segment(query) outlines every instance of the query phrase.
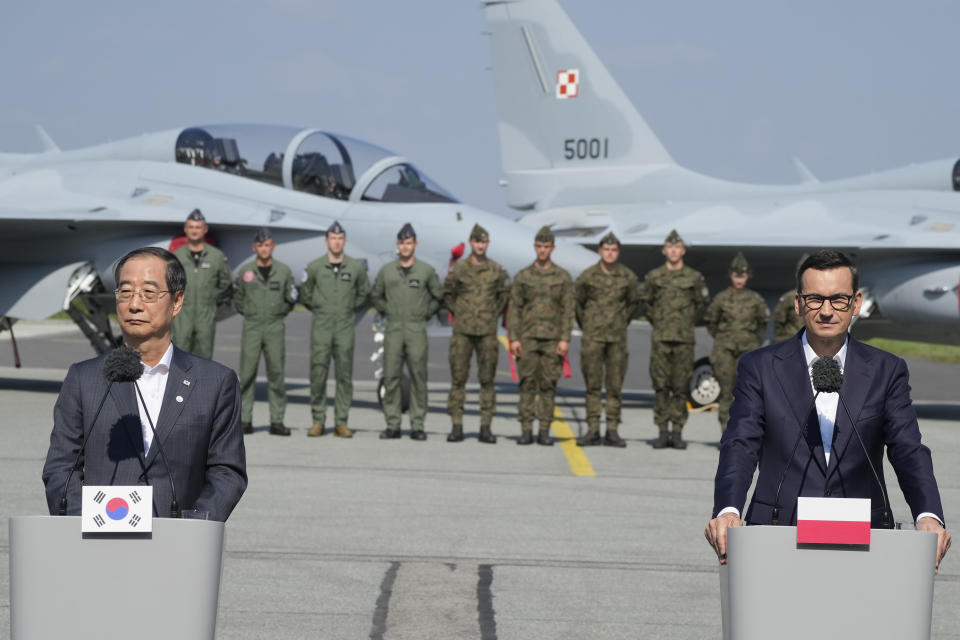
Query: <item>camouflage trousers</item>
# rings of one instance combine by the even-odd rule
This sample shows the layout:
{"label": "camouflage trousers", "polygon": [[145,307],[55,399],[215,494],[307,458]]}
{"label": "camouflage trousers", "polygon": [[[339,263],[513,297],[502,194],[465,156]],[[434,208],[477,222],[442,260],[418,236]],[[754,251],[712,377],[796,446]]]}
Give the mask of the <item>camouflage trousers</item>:
{"label": "camouflage trousers", "polygon": [[479,402],[481,414],[480,425],[491,425],[496,403],[494,382],[499,353],[499,342],[496,334],[482,335],[469,335],[454,333],[451,337],[449,345],[449,361],[451,376],[451,387],[448,397],[447,407],[453,424],[463,424],[464,405],[466,392],[465,387],[469,374],[472,355],[476,351],[478,379],[480,384]]}
{"label": "camouflage trousers", "polygon": [[718,399],[719,409],[719,421],[724,431],[729,420],[730,409],[733,399],[733,391],[736,381],[737,367],[740,357],[753,349],[743,349],[730,344],[724,344],[722,336],[717,336],[714,341],[714,346],[710,358],[714,374],[720,386],[720,394]]}
{"label": "camouflage trousers", "polygon": [[619,342],[606,342],[584,338],[581,343],[580,354],[581,370],[585,381],[586,399],[586,420],[589,431],[598,431],[603,408],[602,393],[606,386],[606,408],[607,428],[615,430],[621,421],[621,391],[628,360],[627,346],[625,337]]}
{"label": "camouflage trousers", "polygon": [[671,422],[675,431],[680,431],[687,420],[687,398],[689,391],[689,381],[693,374],[694,356],[694,344],[677,342],[651,341],[650,374],[655,393],[654,412],[654,422],[662,429],[667,429]]}
{"label": "camouflage trousers", "polygon": [[543,339],[529,338],[521,340],[521,355],[517,360],[517,370],[520,387],[518,406],[518,416],[522,428],[531,428],[535,417],[539,419],[540,430],[548,430],[553,420],[557,382],[562,373],[563,357],[556,353],[558,339]]}

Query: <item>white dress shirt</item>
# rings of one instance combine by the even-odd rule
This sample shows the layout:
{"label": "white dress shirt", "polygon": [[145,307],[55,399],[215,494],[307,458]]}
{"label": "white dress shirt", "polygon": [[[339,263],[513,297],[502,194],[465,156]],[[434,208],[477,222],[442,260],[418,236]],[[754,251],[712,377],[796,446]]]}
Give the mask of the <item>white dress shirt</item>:
{"label": "white dress shirt", "polygon": [[139,388],[142,395],[142,402],[138,393],[137,401],[142,431],[145,456],[148,452],[153,439],[153,434],[148,417],[156,428],[158,419],[161,409],[173,353],[173,344],[171,343],[158,364],[153,367],[141,362],[144,368],[143,375],[136,384]]}

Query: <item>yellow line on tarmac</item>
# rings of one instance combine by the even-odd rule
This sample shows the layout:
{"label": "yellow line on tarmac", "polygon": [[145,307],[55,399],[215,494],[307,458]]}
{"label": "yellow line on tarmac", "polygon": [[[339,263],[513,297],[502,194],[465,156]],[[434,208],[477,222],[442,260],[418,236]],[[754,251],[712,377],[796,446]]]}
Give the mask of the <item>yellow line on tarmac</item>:
{"label": "yellow line on tarmac", "polygon": [[[555,407],[554,412],[554,419],[551,426],[556,437],[560,439],[560,446],[566,458],[572,472],[576,476],[595,476],[596,474],[583,448],[577,446],[574,434],[569,424],[563,419],[563,415],[559,408]],[[509,344],[505,336],[497,336],[500,342],[508,352],[509,359]]]}

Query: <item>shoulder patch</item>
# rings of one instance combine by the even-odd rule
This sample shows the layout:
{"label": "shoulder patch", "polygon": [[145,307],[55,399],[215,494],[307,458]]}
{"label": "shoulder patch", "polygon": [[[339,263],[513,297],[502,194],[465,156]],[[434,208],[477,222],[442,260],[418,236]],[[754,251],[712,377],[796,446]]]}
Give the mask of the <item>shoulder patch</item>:
{"label": "shoulder patch", "polygon": [[243,274],[242,278],[244,282],[251,283],[255,278],[255,273],[251,270],[246,270]]}

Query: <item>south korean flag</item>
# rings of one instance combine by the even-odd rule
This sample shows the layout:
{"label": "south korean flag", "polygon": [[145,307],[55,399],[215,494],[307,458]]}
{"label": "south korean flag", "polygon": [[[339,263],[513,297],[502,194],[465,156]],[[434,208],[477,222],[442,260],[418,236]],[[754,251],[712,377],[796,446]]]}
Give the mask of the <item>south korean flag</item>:
{"label": "south korean flag", "polygon": [[81,533],[152,533],[152,523],[153,487],[144,485],[133,486],[82,486]]}

